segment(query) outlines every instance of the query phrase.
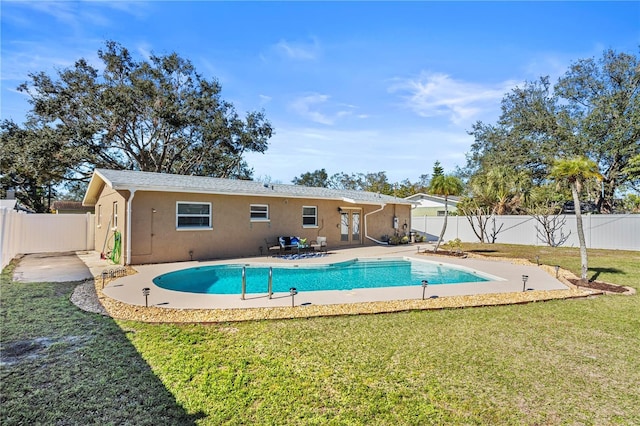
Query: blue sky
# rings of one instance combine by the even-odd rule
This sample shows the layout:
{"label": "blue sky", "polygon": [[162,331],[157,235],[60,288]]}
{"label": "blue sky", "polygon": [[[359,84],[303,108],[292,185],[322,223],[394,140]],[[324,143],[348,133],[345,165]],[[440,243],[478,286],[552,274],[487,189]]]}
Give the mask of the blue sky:
{"label": "blue sky", "polygon": [[233,102],[239,113],[263,109],[276,130],[266,153],[246,156],[256,178],[286,183],[305,172],[325,168],[330,175],[338,172],[361,173],[385,171],[390,181],[417,180],[420,175],[431,172],[434,161],[439,160],[447,173],[462,165],[474,139],[466,133],[475,121],[494,122],[499,115],[501,98],[514,87],[548,74],[554,83],[576,60],[600,56],[605,49],[637,54],[640,37],[640,2],[217,2],[33,1],[1,1],[1,118],[22,123],[30,107],[25,96],[14,89],[33,72],[44,71],[51,75],[83,57],[98,68],[97,52],[107,39],[117,41],[129,49],[137,59],[174,52],[191,61],[202,76],[220,80],[223,99]]}

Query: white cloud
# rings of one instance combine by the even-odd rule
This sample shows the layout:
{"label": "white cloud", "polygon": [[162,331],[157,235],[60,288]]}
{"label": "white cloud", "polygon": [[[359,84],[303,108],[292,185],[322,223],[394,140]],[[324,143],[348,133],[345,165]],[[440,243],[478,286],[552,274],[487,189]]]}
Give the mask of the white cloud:
{"label": "white cloud", "polygon": [[497,109],[501,100],[508,91],[517,84],[513,81],[507,81],[491,85],[468,82],[454,79],[449,75],[442,73],[431,73],[424,72],[416,79],[403,79],[398,81],[389,88],[390,93],[400,92],[405,101],[405,105],[422,117],[429,117],[444,116],[457,125],[467,125],[471,123],[487,109]]}
{"label": "white cloud", "polygon": [[[351,109],[356,108],[351,105],[346,105],[334,104],[330,102],[330,95],[314,93],[297,98],[289,104],[290,110],[303,117],[316,123],[327,125],[333,125],[338,119],[350,116],[353,114]],[[336,109],[347,107],[350,109]]]}
{"label": "white cloud", "polygon": [[32,11],[42,13],[50,16],[59,21],[74,25],[77,21],[76,5],[70,2],[27,2],[21,4],[22,6],[32,10]]}
{"label": "white cloud", "polygon": [[290,108],[299,115],[318,123],[329,125],[333,124],[333,120],[316,110],[312,109],[325,102],[329,99],[329,95],[313,94],[296,99],[290,104]]}
{"label": "white cloud", "polygon": [[104,4],[102,5],[117,12],[121,12],[135,17],[141,19],[145,18],[149,14],[151,10],[154,5],[154,2],[138,1],[130,2],[132,1],[111,1],[107,2],[99,2]]}
{"label": "white cloud", "polygon": [[279,54],[291,59],[302,60],[315,60],[320,54],[320,44],[314,37],[311,42],[294,42],[283,40],[279,41],[274,47]]}
{"label": "white cloud", "polygon": [[260,104],[261,105],[265,105],[271,102],[273,98],[272,97],[267,95],[259,94]]}
{"label": "white cloud", "polygon": [[[114,1],[110,2],[100,1],[85,1],[81,2],[61,1],[22,1],[12,3],[13,9],[9,9],[10,19],[25,26],[32,25],[33,19],[21,17],[23,11],[29,16],[34,13],[46,15],[55,20],[63,23],[72,28],[79,29],[87,24],[102,27],[109,27],[112,23],[114,17],[105,13],[109,11],[114,11],[141,18],[147,13],[148,6],[147,2],[132,2]],[[7,8],[3,8],[3,13],[7,13]]]}
{"label": "white cloud", "polygon": [[355,117],[359,119],[365,119],[370,116],[367,114],[360,114],[354,115],[354,111],[359,108],[354,104],[339,103],[331,102],[331,97],[325,94],[314,93],[302,96],[290,102],[288,106],[289,110],[304,118],[313,122],[328,125],[334,125],[338,120],[350,117]]}

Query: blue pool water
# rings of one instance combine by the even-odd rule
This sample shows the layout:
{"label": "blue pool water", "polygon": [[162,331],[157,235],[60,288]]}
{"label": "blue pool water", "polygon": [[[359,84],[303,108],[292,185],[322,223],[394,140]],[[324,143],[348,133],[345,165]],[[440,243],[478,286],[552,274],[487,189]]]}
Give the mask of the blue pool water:
{"label": "blue pool water", "polygon": [[[299,291],[342,290],[415,285],[421,286],[422,280],[427,280],[430,285],[489,281],[488,279],[474,273],[434,263],[402,259],[384,260],[357,260],[327,265],[283,266],[273,267],[273,293],[288,292],[292,286]],[[178,291],[209,294],[241,294],[241,289],[243,265],[217,265],[185,269],[164,274],[154,278],[153,282],[161,288]],[[267,293],[269,271],[269,267],[245,264],[246,268],[246,293]]]}

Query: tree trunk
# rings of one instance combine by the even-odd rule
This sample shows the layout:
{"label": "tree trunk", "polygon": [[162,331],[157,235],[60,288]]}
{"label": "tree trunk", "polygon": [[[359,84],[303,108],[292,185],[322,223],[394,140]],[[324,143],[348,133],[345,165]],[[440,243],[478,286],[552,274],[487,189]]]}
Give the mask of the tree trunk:
{"label": "tree trunk", "polygon": [[445,195],[445,213],[443,225],[440,235],[435,248],[434,249],[434,253],[436,253],[443,239],[446,230],[448,217],[448,205],[447,198]]}
{"label": "tree trunk", "polygon": [[611,180],[605,179],[601,184],[601,188],[598,192],[598,196],[596,200],[596,207],[599,213],[606,214],[610,214],[614,212],[614,196],[615,186]]}
{"label": "tree trunk", "polygon": [[574,203],[578,236],[580,248],[581,266],[581,280],[587,282],[587,277],[588,266],[587,251],[586,244],[584,235],[582,219],[580,203],[577,187],[575,183],[571,183],[571,187]]}

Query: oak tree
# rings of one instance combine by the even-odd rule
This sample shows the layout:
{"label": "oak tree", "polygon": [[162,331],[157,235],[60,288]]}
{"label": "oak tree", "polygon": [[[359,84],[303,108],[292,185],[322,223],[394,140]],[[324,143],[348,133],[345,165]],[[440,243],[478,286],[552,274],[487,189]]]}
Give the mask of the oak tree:
{"label": "oak tree", "polygon": [[613,201],[616,191],[626,186],[638,186],[639,178],[629,167],[631,160],[640,153],[640,63],[635,55],[607,50],[598,61],[592,58],[580,60],[572,64],[564,76],[552,87],[547,76],[514,89],[503,98],[501,116],[496,124],[475,123],[470,134],[474,135],[475,141],[467,158],[467,174],[481,173],[494,166],[509,166],[517,171],[526,170],[536,184],[544,183],[547,178],[556,158],[585,155],[596,163],[603,178],[601,187],[592,194],[601,213],[613,212]]}
{"label": "oak tree", "polygon": [[[252,174],[252,170],[243,158],[246,152],[266,152],[273,130],[263,111],[249,112],[242,118],[232,104],[221,97],[221,86],[217,80],[205,78],[197,72],[191,62],[174,53],[163,55],[151,54],[147,60],[136,60],[126,48],[113,41],[107,41],[104,49],[97,51],[102,64],[100,68],[93,67],[84,59],[79,59],[72,67],[59,71],[54,78],[43,72],[29,74],[30,80],[19,86],[18,90],[28,95],[32,107],[22,136],[25,145],[37,138],[39,133],[46,133],[60,145],[60,152],[69,154],[66,172],[58,174],[58,178],[67,179],[71,177],[86,179],[95,167],[248,179]],[[3,141],[5,136],[5,129],[12,126],[8,124],[3,127]]]}

